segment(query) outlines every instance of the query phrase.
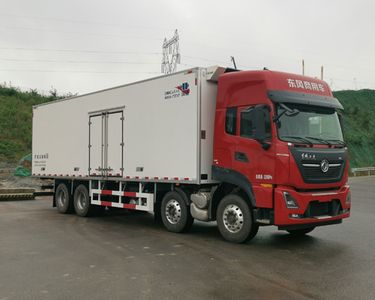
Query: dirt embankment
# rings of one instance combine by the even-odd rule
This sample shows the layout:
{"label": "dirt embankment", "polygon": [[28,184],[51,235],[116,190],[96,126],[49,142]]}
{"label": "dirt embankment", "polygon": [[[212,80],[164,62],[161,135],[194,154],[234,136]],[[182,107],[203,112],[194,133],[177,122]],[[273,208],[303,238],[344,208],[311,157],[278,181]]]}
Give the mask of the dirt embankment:
{"label": "dirt embankment", "polygon": [[36,190],[41,190],[41,186],[46,184],[49,182],[35,178],[14,176],[14,171],[16,166],[13,165],[8,163],[2,162],[0,162],[0,189],[3,188],[32,188]]}

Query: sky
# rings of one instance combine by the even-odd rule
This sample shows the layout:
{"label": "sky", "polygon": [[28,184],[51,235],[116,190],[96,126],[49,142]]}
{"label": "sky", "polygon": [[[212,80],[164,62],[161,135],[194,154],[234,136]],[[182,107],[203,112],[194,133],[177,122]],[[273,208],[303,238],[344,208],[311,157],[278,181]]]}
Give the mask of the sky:
{"label": "sky", "polygon": [[230,57],[234,56],[239,69],[245,70],[268,69],[301,74],[303,59],[305,62],[305,75],[320,78],[320,68],[324,65],[324,78],[333,90],[375,88],[375,40],[374,36],[375,22],[375,2],[368,0],[265,0],[261,1],[245,0],[220,1],[204,0],[166,0],[148,1],[108,0],[104,1],[90,0],[0,0],[0,83],[18,87],[23,90],[36,89],[43,93],[56,89],[59,94],[74,93],[81,94],[161,75],[162,46],[164,38],[171,38],[176,28],[179,32],[181,61],[178,71],[197,66],[204,67],[213,65],[232,66]]}

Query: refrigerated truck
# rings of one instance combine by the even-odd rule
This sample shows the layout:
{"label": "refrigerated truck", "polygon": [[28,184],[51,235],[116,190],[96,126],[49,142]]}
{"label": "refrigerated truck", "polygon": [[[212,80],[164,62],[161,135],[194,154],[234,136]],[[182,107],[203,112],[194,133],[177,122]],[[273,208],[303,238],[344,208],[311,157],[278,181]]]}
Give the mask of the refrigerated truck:
{"label": "refrigerated truck", "polygon": [[324,81],[299,75],[267,70],[253,71],[239,71],[216,67],[192,69],[87,94],[33,106],[33,155],[32,172],[34,177],[54,179],[55,185],[53,204],[60,213],[74,212],[79,216],[85,217],[96,214],[105,207],[110,207],[151,212],[160,217],[167,230],[174,232],[187,232],[195,219],[202,221],[217,221],[219,231],[225,240],[241,243],[254,237],[260,226],[273,225],[294,235],[306,234],[318,226],[340,223],[350,215],[351,197],[347,182],[349,165],[347,148],[343,140],[340,112],[343,108]]}

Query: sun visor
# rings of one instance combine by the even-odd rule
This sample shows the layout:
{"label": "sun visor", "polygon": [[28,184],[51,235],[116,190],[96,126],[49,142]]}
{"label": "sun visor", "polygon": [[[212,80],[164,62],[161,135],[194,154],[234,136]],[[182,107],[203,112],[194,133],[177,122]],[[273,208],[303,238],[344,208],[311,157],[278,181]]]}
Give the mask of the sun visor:
{"label": "sun visor", "polygon": [[268,92],[268,96],[271,101],[275,103],[287,103],[300,104],[332,108],[339,109],[343,110],[344,109],[340,102],[339,102],[337,98],[331,97],[312,94],[294,92],[286,91],[274,90]]}

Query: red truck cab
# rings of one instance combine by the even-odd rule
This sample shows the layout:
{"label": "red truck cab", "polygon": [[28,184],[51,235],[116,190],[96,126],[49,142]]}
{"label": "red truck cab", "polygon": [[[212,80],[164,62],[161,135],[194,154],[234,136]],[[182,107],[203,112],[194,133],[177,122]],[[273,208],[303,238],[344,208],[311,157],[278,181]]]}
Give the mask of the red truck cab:
{"label": "red truck cab", "polygon": [[[326,82],[317,79],[293,74],[265,70],[261,71],[246,71],[225,73],[219,77],[216,107],[213,165],[213,176],[216,180],[237,187],[251,208],[254,230],[250,235],[255,235],[259,225],[274,225],[293,234],[304,234],[312,230],[317,226],[339,223],[350,215],[350,191],[347,183],[349,163],[346,145],[343,140],[340,111],[344,108],[334,96]],[[219,229],[230,231],[241,221],[241,216],[228,206],[214,216],[218,221]]]}

